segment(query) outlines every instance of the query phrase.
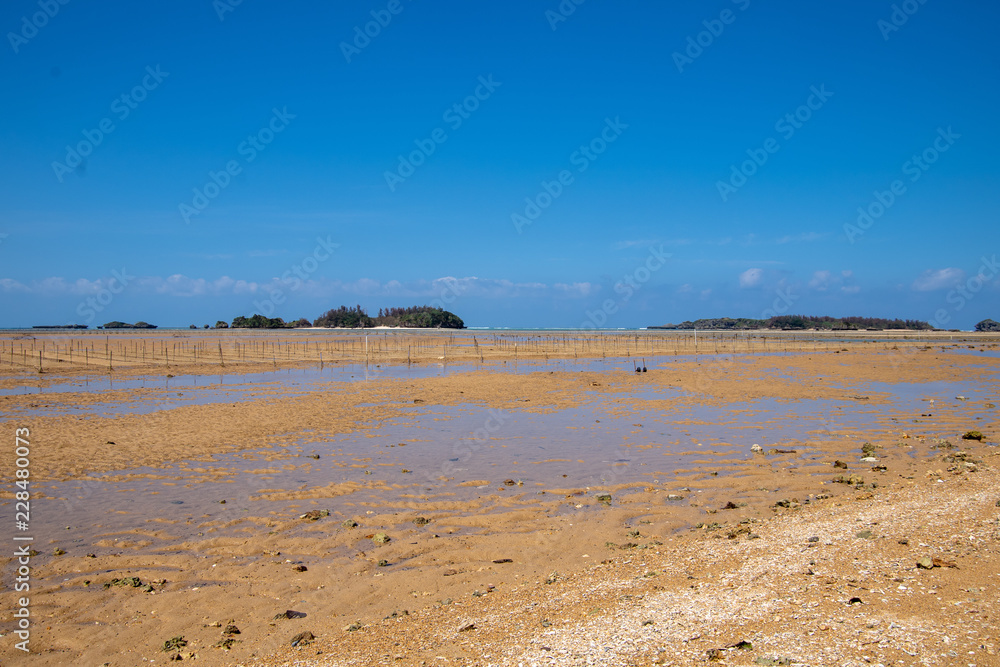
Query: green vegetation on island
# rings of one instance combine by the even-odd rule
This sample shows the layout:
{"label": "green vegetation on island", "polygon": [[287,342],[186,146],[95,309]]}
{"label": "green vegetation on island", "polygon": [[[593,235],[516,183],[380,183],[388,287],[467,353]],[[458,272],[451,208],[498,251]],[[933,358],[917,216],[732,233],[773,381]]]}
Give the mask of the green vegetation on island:
{"label": "green vegetation on island", "polygon": [[327,311],[313,322],[313,326],[331,328],[368,328],[381,326],[390,327],[423,328],[441,328],[464,329],[465,325],[461,318],[450,312],[428,306],[380,309],[377,317],[371,318],[359,304],[352,308],[344,306]]}
{"label": "green vegetation on island", "polygon": [[674,324],[647,327],[651,329],[702,330],[805,330],[810,329],[836,331],[897,329],[906,330],[932,330],[931,325],[925,321],[863,317],[852,317],[836,318],[825,316],[784,315],[763,319],[737,318],[708,318]]}
{"label": "green vegetation on island", "polygon": [[32,328],[35,329],[69,329],[78,330],[87,329],[89,325],[73,324],[68,324],[66,325],[33,325]]}
{"label": "green vegetation on island", "polygon": [[293,325],[284,322],[283,318],[269,318],[259,314],[255,314],[248,318],[244,316],[238,316],[231,322],[231,328],[275,329],[282,328],[293,328]]}
{"label": "green vegetation on island", "polygon": [[382,326],[387,327],[420,328],[440,328],[463,329],[465,325],[461,318],[450,312],[428,306],[379,309],[378,316],[372,318],[362,306],[358,305],[353,307],[342,306],[325,312],[312,322],[304,318],[291,322],[286,322],[281,318],[270,318],[256,313],[252,317],[238,316],[228,326],[223,320],[216,323],[215,328],[238,328],[271,329],[312,327],[327,328],[370,328]]}
{"label": "green vegetation on island", "polygon": [[985,319],[975,325],[975,332],[1000,332],[1000,323],[991,319]]}
{"label": "green vegetation on island", "polygon": [[113,321],[103,325],[98,329],[153,329],[157,328],[157,325],[153,325],[143,321],[139,321],[133,324],[129,324],[121,321]]}

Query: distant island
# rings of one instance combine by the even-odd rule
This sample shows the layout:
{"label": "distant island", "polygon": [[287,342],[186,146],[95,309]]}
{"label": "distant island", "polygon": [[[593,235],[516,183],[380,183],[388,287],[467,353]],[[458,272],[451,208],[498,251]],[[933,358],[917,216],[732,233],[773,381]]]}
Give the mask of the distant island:
{"label": "distant island", "polygon": [[933,330],[932,326],[925,321],[860,317],[851,317],[837,318],[826,316],[819,317],[813,316],[790,315],[773,317],[766,319],[734,318],[709,318],[659,326],[650,326],[649,329],[692,330],[802,330],[812,329],[836,331],[897,329],[902,330]]}
{"label": "distant island", "polygon": [[985,319],[975,325],[975,332],[1000,332],[1000,322],[997,322],[991,319]]}
{"label": "distant island", "polygon": [[33,325],[32,328],[35,329],[87,329],[89,325],[71,324],[65,325]]}
{"label": "distant island", "polygon": [[104,324],[104,325],[97,328],[102,329],[155,329],[158,327],[143,321],[139,321],[133,324],[117,321],[113,321]]}
{"label": "distant island", "polygon": [[229,326],[223,321],[218,321],[214,327],[218,329],[235,328],[270,329],[314,327],[325,328],[362,328],[385,327],[465,329],[465,325],[461,318],[450,312],[428,306],[380,309],[376,317],[369,316],[366,310],[359,305],[354,307],[341,306],[327,311],[311,322],[304,318],[291,322],[286,322],[281,318],[270,318],[256,313],[250,317],[237,316]]}

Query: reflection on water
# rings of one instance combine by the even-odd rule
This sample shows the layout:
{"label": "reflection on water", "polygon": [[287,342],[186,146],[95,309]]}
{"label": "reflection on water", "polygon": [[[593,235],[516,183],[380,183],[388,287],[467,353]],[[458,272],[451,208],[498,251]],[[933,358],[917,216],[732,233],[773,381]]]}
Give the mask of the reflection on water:
{"label": "reflection on water", "polygon": [[[114,379],[109,376],[84,377],[63,382],[40,382],[29,385],[0,389],[0,395],[98,392],[143,389],[176,389],[249,384],[255,385],[278,382],[286,389],[299,389],[316,390],[316,385],[328,382],[354,382],[387,379],[416,379],[430,377],[439,377],[483,369],[493,372],[529,373],[543,370],[566,371],[604,371],[616,369],[633,369],[632,362],[626,359],[590,359],[572,360],[555,359],[548,361],[485,363],[455,363],[399,365],[327,364],[320,366],[241,374],[157,376]],[[663,364],[670,358],[664,357]]]}
{"label": "reflection on water", "polygon": [[990,389],[965,383],[939,382],[917,385],[872,383],[866,390],[890,395],[892,410],[847,397],[841,400],[759,400],[720,407],[694,404],[676,392],[642,392],[642,399],[613,403],[598,400],[587,405],[545,413],[490,409],[475,405],[431,406],[420,414],[393,418],[372,428],[320,443],[211,456],[209,461],[189,461],[160,468],[138,468],[96,476],[92,479],[39,485],[49,498],[38,498],[33,518],[40,530],[51,535],[71,525],[75,539],[90,540],[105,532],[165,529],[179,539],[189,539],[221,523],[247,517],[291,517],[317,505],[348,517],[370,507],[384,511],[411,507],[417,498],[455,502],[501,493],[533,504],[541,491],[578,488],[598,488],[631,483],[666,483],[682,475],[702,475],[751,458],[750,447],[794,449],[789,465],[807,466],[821,459],[814,446],[820,442],[842,442],[844,457],[852,457],[860,445],[838,435],[845,429],[863,430],[885,427],[895,416],[922,414],[931,400],[955,404],[958,391],[969,397],[986,396]]}

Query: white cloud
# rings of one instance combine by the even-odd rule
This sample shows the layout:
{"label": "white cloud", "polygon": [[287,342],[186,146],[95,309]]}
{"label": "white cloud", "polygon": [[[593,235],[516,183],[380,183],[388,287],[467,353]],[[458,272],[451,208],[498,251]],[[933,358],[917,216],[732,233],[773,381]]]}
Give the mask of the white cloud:
{"label": "white cloud", "polygon": [[[601,290],[600,284],[588,282],[563,283],[515,282],[511,280],[473,277],[447,277],[406,281],[365,278],[347,282],[324,279],[286,280],[276,277],[260,282],[224,276],[215,279],[195,278],[178,273],[168,276],[144,276],[130,279],[125,291],[179,297],[242,295],[246,296],[269,295],[278,290],[285,294],[293,292],[309,296],[330,297],[344,294],[356,297],[381,296],[435,299],[447,294],[481,298],[538,297],[555,294],[571,298],[585,298]],[[42,296],[75,295],[93,295],[113,284],[111,277],[95,280],[79,279],[71,283],[60,277],[52,277],[26,284],[11,278],[0,278],[0,292],[35,294]]]}
{"label": "white cloud", "polygon": [[750,268],[739,275],[739,284],[741,288],[748,288],[753,287],[759,284],[763,277],[763,270],[759,268]]}
{"label": "white cloud", "polygon": [[848,294],[855,294],[860,292],[861,287],[857,285],[851,285],[849,286],[844,286],[840,288],[843,293]]}
{"label": "white cloud", "polygon": [[590,294],[594,287],[591,283],[587,282],[569,284],[557,283],[553,285],[554,289],[567,293],[567,295],[586,296]]}
{"label": "white cloud", "polygon": [[4,278],[0,280],[0,288],[4,293],[17,292],[25,292],[29,291],[29,287],[16,280],[9,278]]}
{"label": "white cloud", "polygon": [[813,272],[813,276],[809,283],[809,287],[822,291],[826,290],[830,284],[833,277],[831,272],[826,270],[822,270]]}
{"label": "white cloud", "polygon": [[930,291],[953,287],[965,278],[965,273],[961,269],[955,268],[945,268],[937,270],[925,270],[912,284],[912,289],[916,291]]}

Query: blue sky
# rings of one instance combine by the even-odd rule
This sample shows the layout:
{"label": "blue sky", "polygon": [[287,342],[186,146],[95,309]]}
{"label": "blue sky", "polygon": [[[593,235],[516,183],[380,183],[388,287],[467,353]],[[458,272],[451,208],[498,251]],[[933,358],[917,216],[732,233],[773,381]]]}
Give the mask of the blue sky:
{"label": "blue sky", "polygon": [[998,5],[967,0],[814,3],[726,0],[698,3],[575,1],[480,3],[409,0],[334,3],[209,0],[136,3],[10,0],[0,10],[3,122],[0,158],[0,294],[4,326],[146,320],[164,326],[210,323],[257,311],[294,320],[344,303],[369,307],[444,304],[474,326],[633,327],[707,317],[792,313],[905,317],[963,329],[986,317],[1000,318],[999,232]]}

